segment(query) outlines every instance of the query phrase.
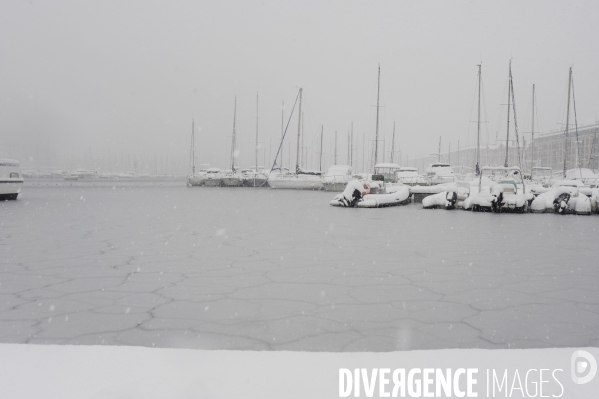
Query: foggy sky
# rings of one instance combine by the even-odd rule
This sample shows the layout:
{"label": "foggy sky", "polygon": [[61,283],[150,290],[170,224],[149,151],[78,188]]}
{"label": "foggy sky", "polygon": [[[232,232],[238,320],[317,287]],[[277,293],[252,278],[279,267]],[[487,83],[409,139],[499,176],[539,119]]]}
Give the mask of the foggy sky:
{"label": "foggy sky", "polygon": [[[537,84],[538,128],[546,132],[565,122],[568,67],[573,66],[578,124],[592,124],[599,119],[599,53],[597,49],[599,4],[595,1],[347,1],[186,1],[164,2],[144,1],[106,1],[3,1],[0,5],[0,157],[12,155],[35,157],[40,148],[60,154],[100,153],[163,154],[188,159],[192,118],[198,127],[196,139],[200,162],[222,167],[228,166],[234,99],[237,95],[237,127],[241,166],[253,165],[253,144],[256,122],[256,92],[260,95],[259,132],[267,152],[274,152],[281,134],[281,103],[284,99],[286,121],[300,86],[304,88],[305,144],[314,160],[318,155],[320,126],[324,124],[325,150],[330,161],[334,131],[339,131],[339,154],[346,154],[347,132],[352,121],[360,158],[363,133],[369,143],[375,132],[377,69],[381,65],[381,110],[380,127],[388,158],[393,124],[397,123],[397,146],[412,157],[437,151],[439,136],[443,136],[443,151],[447,151],[447,143],[466,145],[475,143],[477,65],[482,61],[485,111],[484,137],[504,139],[508,64],[511,57],[520,133],[530,131],[531,85]],[[293,117],[288,134],[294,144],[298,121]]]}

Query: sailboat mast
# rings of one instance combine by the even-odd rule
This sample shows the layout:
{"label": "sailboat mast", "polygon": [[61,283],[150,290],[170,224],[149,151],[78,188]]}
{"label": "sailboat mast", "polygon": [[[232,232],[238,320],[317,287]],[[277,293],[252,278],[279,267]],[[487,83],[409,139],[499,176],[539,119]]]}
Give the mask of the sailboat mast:
{"label": "sailboat mast", "polygon": [[589,154],[589,159],[587,168],[592,169],[596,169],[592,166],[595,166],[596,152],[595,150],[596,144],[597,128],[595,128],[594,133],[592,144]]}
{"label": "sailboat mast", "polygon": [[256,101],[256,129],[255,148],[255,171],[257,174],[258,170],[258,121],[258,104],[259,98],[257,92]]}
{"label": "sailboat mast", "polygon": [[457,146],[457,166],[460,167],[460,142],[458,139]]}
{"label": "sailboat mast", "polygon": [[235,170],[235,156],[236,136],[236,97],[235,95],[234,111],[233,132],[232,138],[231,157],[231,171],[234,172]]}
{"label": "sailboat mast", "polygon": [[304,167],[307,167],[307,163],[305,159],[305,155],[304,136],[304,115],[305,114],[301,113],[302,122],[301,123],[301,147],[300,154],[301,154],[300,158]]}
{"label": "sailboat mast", "polygon": [[192,118],[192,176],[195,176],[195,134],[194,121]]}
{"label": "sailboat mast", "polygon": [[572,67],[570,67],[569,70],[568,94],[567,109],[566,127],[564,137],[564,149],[563,172],[563,177],[566,178],[566,170],[567,166],[566,163],[568,147],[568,141],[569,123],[570,101],[570,94],[572,78]]}
{"label": "sailboat mast", "polygon": [[535,101],[535,84],[533,84],[532,87],[532,119],[531,140],[531,175],[532,173],[532,169],[534,166],[535,161],[534,154],[534,131]]}
{"label": "sailboat mast", "polygon": [[319,170],[322,171],[322,164],[323,146],[323,125],[321,125],[321,129],[320,146],[320,155],[319,166]]}
{"label": "sailboat mast", "polygon": [[337,165],[337,131],[335,131],[335,138],[334,157],[334,165]]}
{"label": "sailboat mast", "polygon": [[302,112],[302,94],[303,90],[301,87],[299,90],[299,102],[298,123],[297,145],[296,152],[296,173],[299,171],[300,143],[301,128]]}
{"label": "sailboat mast", "polygon": [[354,144],[353,135],[353,121],[352,120],[351,125],[350,146],[350,165],[353,169],[353,142]]}
{"label": "sailboat mast", "polygon": [[478,106],[477,129],[477,142],[476,165],[476,174],[478,175],[480,168],[480,123],[481,101],[481,72],[482,62],[478,66]]}
{"label": "sailboat mast", "polygon": [[509,128],[510,116],[511,94],[511,61],[510,59],[509,68],[508,93],[508,97],[507,124],[506,146],[506,150],[504,166],[504,167],[508,167],[509,147]]}
{"label": "sailboat mast", "polygon": [[351,143],[350,131],[348,129],[348,134],[347,139],[348,137],[347,154],[347,164],[351,163],[350,162],[350,159]]}
{"label": "sailboat mast", "polygon": [[395,122],[394,120],[393,129],[392,142],[391,153],[390,162],[393,163],[394,161],[394,151],[395,133]]}
{"label": "sailboat mast", "polygon": [[373,169],[375,169],[374,168],[378,162],[378,146],[379,124],[379,111],[380,89],[380,65],[379,63],[378,70],[378,74],[377,95],[377,102],[376,123],[375,144],[375,153]]}
{"label": "sailboat mast", "polygon": [[283,151],[281,151],[281,154],[280,161],[281,159],[280,170],[282,174],[283,170],[283,163],[284,143],[283,144],[284,137],[284,100],[282,100],[282,115],[281,124],[282,130],[281,128],[282,139],[282,143]]}

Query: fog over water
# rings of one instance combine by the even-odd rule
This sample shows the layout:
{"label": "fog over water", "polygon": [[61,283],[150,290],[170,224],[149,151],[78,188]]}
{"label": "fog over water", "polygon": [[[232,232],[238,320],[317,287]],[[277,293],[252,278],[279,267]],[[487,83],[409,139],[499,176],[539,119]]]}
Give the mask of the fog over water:
{"label": "fog over water", "polygon": [[[443,136],[443,151],[460,140],[462,147],[475,142],[475,96],[477,65],[482,61],[484,92],[484,139],[504,138],[508,61],[512,59],[520,132],[530,132],[531,85],[536,83],[538,104],[538,130],[549,131],[564,122],[568,67],[574,66],[578,124],[594,123],[599,117],[599,53],[595,50],[599,29],[595,20],[599,7],[596,1],[453,2],[277,1],[218,1],[164,3],[155,1],[100,2],[57,1],[1,2],[0,16],[0,156],[20,159],[26,169],[87,167],[132,169],[144,163],[149,171],[164,163],[171,172],[186,173],[192,119],[196,120],[199,162],[225,167],[229,162],[234,96],[238,101],[237,125],[241,167],[253,164],[253,144],[256,121],[256,93],[260,94],[261,165],[273,157],[281,132],[281,101],[287,120],[299,87],[304,88],[306,166],[316,167],[320,126],[325,125],[325,165],[331,164],[335,130],[339,136],[339,163],[346,163],[347,133],[353,121],[358,160],[362,155],[362,142],[367,143],[365,151],[368,155],[375,131],[377,66],[381,65],[381,128],[388,158],[394,121],[402,156],[426,155],[437,150],[439,136]],[[293,118],[290,134],[295,135],[297,123]],[[287,153],[295,154],[294,141]]]}

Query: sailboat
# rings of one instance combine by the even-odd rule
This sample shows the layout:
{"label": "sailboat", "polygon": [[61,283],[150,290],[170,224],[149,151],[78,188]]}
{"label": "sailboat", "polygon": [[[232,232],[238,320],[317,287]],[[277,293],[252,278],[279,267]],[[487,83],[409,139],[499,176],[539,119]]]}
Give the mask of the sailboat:
{"label": "sailboat", "polygon": [[280,189],[295,189],[318,190],[323,188],[320,171],[309,171],[303,170],[300,166],[300,150],[301,128],[301,121],[302,97],[303,89],[300,87],[299,92],[298,132],[297,135],[296,160],[296,167],[294,172],[271,173],[268,178],[268,183],[271,188]]}
{"label": "sailboat", "polygon": [[242,175],[243,185],[249,187],[263,187],[267,185],[267,175],[259,171],[258,162],[258,150],[259,146],[258,135],[258,101],[259,97],[257,92],[256,101],[256,126],[255,149],[255,164],[254,169],[248,170],[243,170]]}
{"label": "sailboat", "polygon": [[187,182],[188,187],[197,186],[203,186],[206,177],[204,172],[200,171],[200,173],[196,174],[195,159],[195,135],[194,122],[192,119],[192,124],[191,147],[191,173],[188,177]]}
{"label": "sailboat", "polygon": [[243,181],[241,175],[238,171],[235,164],[236,152],[236,96],[235,98],[234,113],[233,130],[231,152],[231,167],[230,171],[225,171],[222,175],[221,182],[223,187],[238,187],[243,185]]}

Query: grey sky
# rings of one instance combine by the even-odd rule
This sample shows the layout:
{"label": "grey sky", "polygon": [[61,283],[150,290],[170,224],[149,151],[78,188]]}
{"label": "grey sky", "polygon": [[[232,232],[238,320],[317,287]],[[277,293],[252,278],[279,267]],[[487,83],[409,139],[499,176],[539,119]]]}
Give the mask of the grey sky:
{"label": "grey sky", "polygon": [[[530,132],[530,87],[536,83],[540,128],[546,131],[564,122],[568,66],[573,65],[578,121],[586,125],[599,119],[599,53],[597,49],[599,4],[595,1],[505,1],[497,2],[453,1],[194,1],[163,2],[147,1],[106,1],[3,1],[0,5],[0,156],[33,154],[36,142],[58,154],[93,152],[164,154],[187,157],[192,117],[201,129],[197,138],[201,161],[223,167],[228,164],[234,95],[238,96],[238,128],[242,166],[253,164],[250,145],[255,129],[255,95],[260,94],[260,133],[267,152],[279,142],[281,119],[281,100],[285,100],[287,118],[299,86],[304,88],[306,142],[315,159],[320,125],[325,124],[325,151],[329,152],[335,130],[339,131],[340,153],[345,154],[347,132],[353,120],[356,143],[374,138],[377,64],[381,64],[381,129],[385,138],[388,158],[393,121],[397,122],[397,137],[404,154],[421,155],[436,151],[439,135],[443,135],[443,147],[475,143],[474,107],[477,65],[482,60],[487,122],[483,129],[494,140],[497,129],[501,138],[505,137],[505,104],[508,62],[512,60],[520,132]],[[295,135],[297,123],[294,117],[289,134]]]}

